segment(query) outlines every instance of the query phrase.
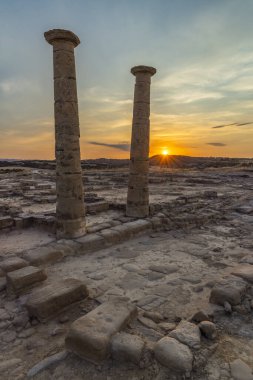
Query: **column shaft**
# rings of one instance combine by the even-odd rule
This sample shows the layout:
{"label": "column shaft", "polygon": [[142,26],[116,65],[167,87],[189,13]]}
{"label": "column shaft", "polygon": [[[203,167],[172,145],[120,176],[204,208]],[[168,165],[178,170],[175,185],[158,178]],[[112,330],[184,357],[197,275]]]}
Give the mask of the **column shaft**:
{"label": "column shaft", "polygon": [[45,33],[46,40],[53,45],[54,75],[54,90],[55,136],[56,177],[56,184],[57,202],[56,206],[57,232],[58,237],[72,238],[85,234],[85,211],[81,164],[80,157],[80,148],[79,139],[80,135],[79,124],[75,66],[74,47],[79,43],[74,43],[69,37],[69,32],[71,37],[77,37],[71,32],[61,30],[60,39],[56,29]]}
{"label": "column shaft", "polygon": [[151,77],[157,71],[153,68],[142,66],[136,66],[131,71],[136,77],[134,96],[133,116],[130,158],[130,164],[128,189],[126,213],[128,216],[139,217],[145,217],[149,215],[149,196],[148,183],[149,161],[150,120],[149,122],[150,110],[150,91]]}

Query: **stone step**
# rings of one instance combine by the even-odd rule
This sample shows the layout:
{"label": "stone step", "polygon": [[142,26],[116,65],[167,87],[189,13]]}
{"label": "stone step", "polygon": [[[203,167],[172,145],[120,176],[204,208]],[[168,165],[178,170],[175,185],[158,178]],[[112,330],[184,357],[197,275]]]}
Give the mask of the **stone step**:
{"label": "stone step", "polygon": [[24,255],[25,260],[27,260],[30,264],[31,265],[47,265],[48,263],[52,263],[56,262],[62,258],[63,256],[63,252],[60,246],[59,248],[58,248],[54,246],[48,246],[40,247],[32,250],[28,252]]}
{"label": "stone step", "polygon": [[0,263],[0,268],[5,274],[9,272],[14,271],[18,269],[22,268],[29,265],[27,261],[18,257],[12,257],[5,260]]}
{"label": "stone step", "polygon": [[74,303],[82,300],[88,296],[88,291],[85,285],[80,280],[69,278],[71,279],[65,279],[42,287],[33,291],[29,297],[25,305],[28,311],[30,316],[36,317],[41,321],[45,320],[54,315],[60,312],[65,308],[69,306]]}
{"label": "stone step", "polygon": [[110,343],[112,336],[123,328],[137,313],[137,308],[125,298],[121,297],[116,297],[104,303],[84,316],[76,320],[71,326],[65,341],[67,349],[74,352],[74,353],[83,358],[90,360],[91,362],[98,363],[108,357],[110,353]]}
{"label": "stone step", "polygon": [[26,266],[26,267],[10,272],[6,275],[7,284],[7,288],[8,292],[18,294],[20,294],[32,286],[45,280],[46,280],[47,276],[44,270],[43,269],[31,266]]}

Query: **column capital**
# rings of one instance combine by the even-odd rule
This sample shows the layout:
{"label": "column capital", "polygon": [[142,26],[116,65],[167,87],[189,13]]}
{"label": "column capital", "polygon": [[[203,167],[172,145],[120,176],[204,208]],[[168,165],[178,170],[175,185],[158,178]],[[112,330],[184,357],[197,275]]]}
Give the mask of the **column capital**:
{"label": "column capital", "polygon": [[132,68],[131,69],[131,73],[136,76],[137,75],[140,73],[148,73],[152,76],[156,73],[156,69],[153,67],[152,67],[141,65],[137,66],[136,66]]}
{"label": "column capital", "polygon": [[64,41],[73,43],[75,47],[79,45],[80,44],[80,40],[79,39],[72,31],[61,29],[53,29],[44,33],[44,36],[46,40],[49,44],[53,45],[55,41]]}

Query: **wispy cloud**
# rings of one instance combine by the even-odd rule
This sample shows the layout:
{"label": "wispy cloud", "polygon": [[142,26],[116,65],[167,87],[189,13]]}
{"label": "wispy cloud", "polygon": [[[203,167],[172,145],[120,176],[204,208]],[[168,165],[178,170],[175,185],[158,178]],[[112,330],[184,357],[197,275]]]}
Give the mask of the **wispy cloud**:
{"label": "wispy cloud", "polygon": [[130,149],[130,145],[128,143],[124,142],[119,143],[115,144],[105,143],[100,142],[90,141],[89,144],[100,146],[110,147],[111,148],[118,149],[123,151],[127,151],[127,153]]}
{"label": "wispy cloud", "polygon": [[253,122],[245,122],[241,123],[235,123],[225,124],[211,127],[214,129],[217,129],[226,127],[231,126],[243,126],[253,124]]}
{"label": "wispy cloud", "polygon": [[227,144],[222,143],[218,142],[211,142],[206,144],[209,145],[217,147],[223,147],[227,145]]}

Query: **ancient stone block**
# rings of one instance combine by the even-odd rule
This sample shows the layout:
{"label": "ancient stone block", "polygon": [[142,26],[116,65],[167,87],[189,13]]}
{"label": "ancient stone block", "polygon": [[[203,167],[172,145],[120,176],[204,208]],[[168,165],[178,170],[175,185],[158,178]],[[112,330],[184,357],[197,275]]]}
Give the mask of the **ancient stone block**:
{"label": "ancient stone block", "polygon": [[97,234],[89,234],[85,236],[77,239],[75,240],[80,244],[79,248],[79,252],[83,254],[87,253],[88,252],[92,252],[96,250],[101,249],[105,247],[105,241],[103,237],[101,235]]}
{"label": "ancient stone block", "polygon": [[66,279],[50,284],[38,289],[34,290],[29,297],[25,305],[28,311],[30,316],[36,316],[39,320],[43,320],[48,318],[59,312],[66,307],[76,302],[80,301],[88,296],[88,291],[85,285],[80,281],[76,279]]}
{"label": "ancient stone block", "polygon": [[53,246],[54,247],[48,246],[43,246],[45,247],[40,247],[30,251],[25,254],[24,257],[31,265],[36,265],[34,266],[41,265],[47,265],[47,264],[56,262],[62,258],[63,256],[63,252],[60,248]]}
{"label": "ancient stone block", "polygon": [[110,353],[110,341],[112,336],[123,328],[136,314],[136,307],[124,298],[116,297],[102,304],[98,307],[84,316],[75,321],[71,326],[65,342],[67,349],[72,351],[81,357],[82,357],[96,363],[108,357]]}
{"label": "ancient stone block", "polygon": [[108,228],[101,231],[100,230],[100,235],[104,238],[106,243],[109,244],[116,244],[121,241],[121,237],[119,233],[112,229]]}
{"label": "ancient stone block", "polygon": [[136,364],[140,362],[145,343],[142,338],[136,335],[129,334],[122,332],[116,334],[112,337],[111,346],[111,351],[113,359],[124,362],[132,362]]}
{"label": "ancient stone block", "polygon": [[96,202],[88,204],[86,204],[86,209],[87,213],[97,213],[101,212],[106,211],[109,209],[109,203],[107,202],[102,201],[100,202]]}
{"label": "ancient stone block", "polygon": [[40,282],[44,281],[47,277],[47,276],[44,270],[36,267],[30,266],[26,266],[26,267],[13,271],[7,274],[6,278],[7,282],[7,289],[14,292],[14,293],[18,294],[27,288],[39,282]]}
{"label": "ancient stone block", "polygon": [[0,268],[4,271],[2,272],[6,273],[28,266],[28,262],[25,260],[18,257],[13,257],[0,262]]}

